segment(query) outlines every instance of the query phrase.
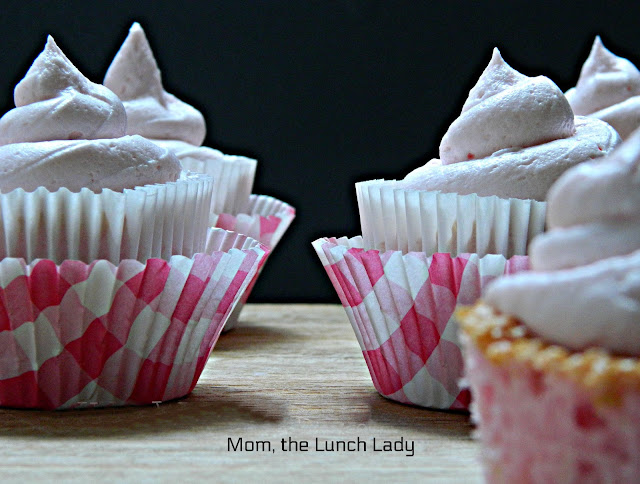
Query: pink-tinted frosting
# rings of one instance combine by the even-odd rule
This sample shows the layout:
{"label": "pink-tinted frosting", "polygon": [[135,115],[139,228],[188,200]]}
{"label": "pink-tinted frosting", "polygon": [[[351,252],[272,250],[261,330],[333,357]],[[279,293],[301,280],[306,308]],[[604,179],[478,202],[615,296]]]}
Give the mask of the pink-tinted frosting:
{"label": "pink-tinted frosting", "polygon": [[[129,121],[127,130],[128,134],[139,134],[151,139],[157,144],[172,151],[183,163],[185,167],[191,170],[211,174],[217,178],[220,174],[223,165],[231,163],[255,173],[256,160],[241,156],[227,155],[216,149],[201,146],[206,134],[206,128],[204,118],[198,110],[165,91],[162,83],[161,74],[143,28],[135,22],[130,29],[129,33],[108,69],[103,83],[115,92],[123,101]],[[253,180],[251,179],[248,189],[250,191]]]}
{"label": "pink-tinted frosting", "polygon": [[53,191],[63,186],[75,192],[85,187],[98,191],[106,187],[118,191],[140,185],[173,181],[179,177],[181,169],[179,161],[170,153],[139,136],[123,136],[126,129],[126,116],[124,107],[116,95],[105,87],[91,82],[82,75],[49,36],[44,50],[36,59],[23,80],[16,86],[14,94],[16,107],[0,118],[0,191],[5,192],[20,188],[30,191],[41,186]]}
{"label": "pink-tinted frosting", "polygon": [[605,48],[600,38],[596,37],[590,53],[582,68],[576,87],[567,91],[566,96],[572,108],[577,115],[586,115],[603,120],[613,126],[624,140],[637,128],[640,127],[640,71],[628,60],[617,56]]}
{"label": "pink-tinted frosting", "polygon": [[489,156],[501,150],[539,145],[553,140],[567,138],[575,133],[574,114],[559,88],[548,78],[541,76],[530,78],[519,73],[505,63],[498,50],[494,49],[491,61],[471,91],[459,117],[453,122],[442,139],[440,146],[440,157],[443,165]]}
{"label": "pink-tinted frosting", "polygon": [[533,271],[500,279],[490,286],[485,295],[486,300],[502,312],[515,315],[543,337],[573,349],[581,349],[591,346],[605,347],[616,353],[640,355],[640,130],[637,130],[628,140],[605,159],[581,164],[568,171],[554,184],[549,193],[547,219],[550,230],[534,239],[529,250]]}
{"label": "pink-tinted frosting", "polygon": [[491,61],[470,93],[459,118],[452,123],[440,144],[440,159],[435,159],[410,173],[397,186],[408,189],[439,190],[464,195],[473,193],[483,196],[497,195],[501,197],[544,200],[550,186],[564,171],[578,163],[602,156],[612,150],[620,141],[616,132],[605,123],[590,119],[575,117],[564,95],[552,81],[542,76],[532,78],[522,75],[505,63],[495,48]]}
{"label": "pink-tinted frosting", "polygon": [[206,131],[204,118],[198,110],[165,91],[162,84],[161,75],[147,39],[143,30],[138,23],[133,23],[126,39],[110,65],[105,76],[104,85],[117,94],[124,104],[128,119],[127,134],[138,134],[150,139],[159,140],[179,140],[197,146],[201,145],[205,137]]}

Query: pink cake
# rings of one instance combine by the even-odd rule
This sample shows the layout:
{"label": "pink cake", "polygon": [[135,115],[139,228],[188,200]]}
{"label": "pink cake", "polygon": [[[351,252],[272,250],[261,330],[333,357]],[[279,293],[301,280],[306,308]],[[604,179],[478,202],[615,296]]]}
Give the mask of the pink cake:
{"label": "pink cake", "polygon": [[466,344],[465,365],[473,397],[472,416],[477,425],[486,477],[489,482],[510,483],[525,483],[584,482],[611,483],[636,482],[640,473],[640,360],[636,357],[616,357],[601,349],[591,349],[581,352],[570,351],[560,346],[547,343],[531,334],[527,327],[513,318],[497,314],[485,304],[472,309],[459,311],[458,315]]}

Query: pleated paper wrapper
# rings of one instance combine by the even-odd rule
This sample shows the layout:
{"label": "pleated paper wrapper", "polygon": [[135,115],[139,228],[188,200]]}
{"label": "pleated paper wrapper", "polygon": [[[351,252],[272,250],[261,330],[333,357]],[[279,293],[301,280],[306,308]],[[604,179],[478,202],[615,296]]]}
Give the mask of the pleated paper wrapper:
{"label": "pleated paper wrapper", "polygon": [[463,372],[463,362],[456,324],[453,314],[456,304],[470,304],[479,298],[485,285],[498,276],[529,269],[528,256],[514,256],[508,259],[501,255],[460,254],[456,258],[447,253],[436,253],[430,256],[420,252],[403,253],[396,250],[364,250],[362,236],[351,238],[321,238],[312,243],[338,295],[356,334],[375,387],[381,395],[399,402],[437,409],[467,410],[471,397],[469,391],[459,385]]}
{"label": "pleated paper wrapper", "polygon": [[505,199],[494,196],[484,197],[434,191],[402,189],[396,181],[376,180],[356,183],[356,191],[364,243],[366,249],[399,250],[403,252],[448,253],[455,255],[463,253],[474,253],[480,256],[488,254],[501,254],[508,258],[514,255],[525,255],[530,241],[536,235],[544,231],[546,208],[546,203],[533,200]]}
{"label": "pleated paper wrapper", "polygon": [[174,399],[190,393],[196,384],[224,324],[266,254],[266,247],[245,236],[217,229],[217,234],[210,234],[208,251],[191,257],[174,256],[167,260],[151,258],[144,263],[133,260],[122,260],[117,266],[103,259],[88,264],[69,259],[58,265],[50,260],[36,260],[29,264],[18,258],[4,258],[0,262],[0,405],[6,407],[57,409],[148,404]]}
{"label": "pleated paper wrapper", "polygon": [[[213,176],[214,186],[211,208],[211,212],[215,214],[225,213],[235,215],[248,212],[249,199],[252,191],[257,165],[257,160],[241,156],[227,155],[209,148],[205,152],[210,155],[201,159],[197,158],[197,150],[193,150],[193,156],[179,157],[184,169]],[[211,157],[212,152],[220,155],[215,158]]]}
{"label": "pleated paper wrapper", "polygon": [[71,192],[64,187],[52,193],[42,186],[31,193],[20,189],[0,194],[0,257],[16,257],[31,261],[39,258],[52,260],[57,263],[70,259],[88,262],[100,259],[108,260],[115,264],[124,259],[146,260],[153,257],[167,259],[173,255],[190,256],[203,250],[206,237],[213,181],[208,175],[185,173],[175,182],[142,186],[117,192],[105,188],[100,194],[84,188],[79,192]]}
{"label": "pleated paper wrapper", "polygon": [[[295,217],[295,209],[289,204],[270,196],[252,194],[250,198],[246,213],[242,213],[235,216],[230,214],[211,215],[210,225],[241,233],[259,241],[270,249],[269,255],[273,251]],[[229,318],[224,328],[227,331],[237,326],[240,314],[269,256],[266,256],[240,301]]]}

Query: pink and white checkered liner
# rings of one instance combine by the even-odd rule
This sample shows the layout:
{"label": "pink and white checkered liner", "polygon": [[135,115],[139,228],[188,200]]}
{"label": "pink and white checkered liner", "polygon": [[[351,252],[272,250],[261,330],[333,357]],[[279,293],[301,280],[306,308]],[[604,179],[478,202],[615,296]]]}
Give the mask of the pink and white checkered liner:
{"label": "pink and white checkered liner", "polygon": [[[219,215],[211,214],[210,225],[244,234],[264,244],[272,251],[276,246],[295,217],[295,209],[286,203],[270,196],[252,194],[249,201],[249,205],[246,213],[234,215],[224,213]],[[235,308],[224,327],[224,331],[232,329],[237,325],[240,313],[249,296],[268,257],[262,260],[257,272],[244,293],[242,298]]]}
{"label": "pink and white checkered liner", "polygon": [[457,334],[457,325],[452,317],[456,304],[471,304],[480,296],[484,286],[499,275],[527,270],[529,266],[528,256],[514,256],[508,260],[500,255],[487,255],[481,258],[474,254],[464,254],[454,257],[447,253],[437,253],[430,256],[420,252],[364,250],[361,236],[350,238],[321,238],[312,243],[339,297],[356,334],[375,387],[381,395],[399,402],[440,409],[467,409],[470,401],[469,390],[459,388],[459,381],[463,374],[463,360]]}
{"label": "pink and white checkered liner", "polygon": [[100,406],[147,404],[181,397],[192,391],[226,320],[264,258],[268,249],[247,237],[218,230],[219,243],[239,247],[197,254],[192,258],[173,256],[170,260],[150,259],[144,263],[126,259],[116,266],[103,259],[90,263],[68,260],[59,265],[49,260],[37,260],[28,265],[22,259],[6,258],[0,261],[0,406],[10,407],[54,409]]}

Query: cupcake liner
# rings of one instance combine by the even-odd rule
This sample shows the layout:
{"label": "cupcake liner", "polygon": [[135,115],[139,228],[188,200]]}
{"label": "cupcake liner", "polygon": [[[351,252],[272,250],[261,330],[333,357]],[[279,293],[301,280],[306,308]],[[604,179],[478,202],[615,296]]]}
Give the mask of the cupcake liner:
{"label": "cupcake liner", "polygon": [[[115,265],[103,259],[88,264],[68,259],[58,265],[50,260],[37,260],[27,265],[23,259],[3,258],[0,263],[0,406],[9,407],[53,409],[147,404],[182,397],[193,389],[226,320],[268,251],[264,246],[242,235],[219,230],[218,234],[210,236],[210,252],[197,254],[192,257],[174,256],[167,260],[151,258],[144,263],[126,259]],[[211,248],[217,243],[228,248],[221,250]]]}
{"label": "cupcake liner", "polygon": [[[245,234],[265,244],[272,252],[295,217],[295,209],[285,202],[269,196],[252,194],[250,198],[246,213],[242,213],[235,216],[230,214],[212,214],[210,218],[210,225]],[[240,301],[227,321],[223,331],[227,331],[236,327],[240,313],[249,296],[268,257],[268,255],[263,261]]]}
{"label": "cupcake liner", "polygon": [[457,304],[471,304],[479,297],[485,285],[499,275],[527,270],[529,265],[527,256],[514,256],[508,259],[501,255],[460,254],[456,258],[447,253],[437,253],[430,256],[415,251],[405,254],[396,250],[364,250],[362,236],[351,238],[321,238],[312,243],[339,297],[356,334],[375,387],[381,395],[398,402],[439,409],[467,409],[470,401],[469,391],[458,386],[463,373],[463,362],[453,312]]}
{"label": "cupcake liner", "polygon": [[214,181],[213,197],[211,203],[211,212],[215,214],[225,213],[235,215],[248,212],[247,208],[253,185],[257,164],[257,160],[240,156],[228,155],[212,150],[207,151],[220,153],[218,158],[208,157],[204,160],[186,156],[180,158],[183,168],[190,171],[209,175],[213,177]]}
{"label": "cupcake liner", "polygon": [[398,189],[395,181],[374,180],[355,184],[363,238],[366,249],[399,250],[403,252],[422,252],[430,254],[440,252],[453,254],[474,253],[482,257],[487,254],[501,254],[508,258],[514,255],[524,255],[531,239],[545,229],[546,203],[533,200],[503,199],[495,196],[481,197],[474,194],[461,195],[436,191]]}
{"label": "cupcake liner", "polygon": [[175,254],[188,256],[203,251],[213,182],[207,175],[184,173],[178,181],[161,184],[141,186],[119,192],[106,189],[99,193],[86,189],[74,193],[63,187],[53,193],[42,186],[31,193],[18,188],[6,194],[0,193],[0,257],[16,257],[30,261],[40,258],[49,259],[57,263],[70,259],[88,261],[104,259],[116,264],[123,259],[145,260],[154,257],[166,259]]}

